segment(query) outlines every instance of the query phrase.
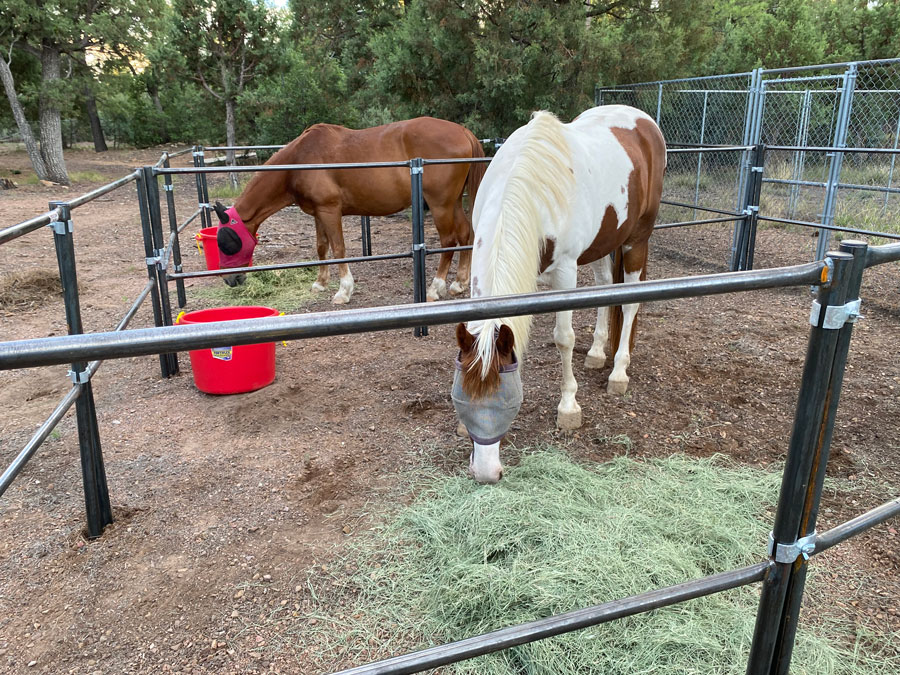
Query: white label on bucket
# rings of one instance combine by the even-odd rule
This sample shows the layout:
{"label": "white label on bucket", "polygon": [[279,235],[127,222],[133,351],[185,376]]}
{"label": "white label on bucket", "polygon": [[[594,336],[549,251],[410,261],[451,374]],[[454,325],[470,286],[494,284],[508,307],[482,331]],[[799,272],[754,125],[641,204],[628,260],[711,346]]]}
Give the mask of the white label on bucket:
{"label": "white label on bucket", "polygon": [[225,361],[230,361],[232,358],[232,347],[220,347],[218,348],[212,348],[211,350],[212,358]]}

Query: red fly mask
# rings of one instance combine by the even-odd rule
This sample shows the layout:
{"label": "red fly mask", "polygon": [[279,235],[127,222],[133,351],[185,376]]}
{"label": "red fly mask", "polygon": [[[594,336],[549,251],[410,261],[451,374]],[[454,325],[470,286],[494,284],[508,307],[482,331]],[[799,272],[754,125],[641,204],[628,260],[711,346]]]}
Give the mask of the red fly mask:
{"label": "red fly mask", "polygon": [[214,208],[220,220],[220,224],[217,232],[217,241],[220,267],[224,269],[248,266],[252,264],[252,256],[257,240],[247,229],[245,224],[234,207],[226,209],[221,203],[216,202]]}

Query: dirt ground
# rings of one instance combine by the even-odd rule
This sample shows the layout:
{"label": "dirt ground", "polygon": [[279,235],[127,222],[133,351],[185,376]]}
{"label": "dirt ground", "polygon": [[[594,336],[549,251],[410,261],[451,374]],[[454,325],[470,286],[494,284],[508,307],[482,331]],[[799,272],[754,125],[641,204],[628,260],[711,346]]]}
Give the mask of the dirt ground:
{"label": "dirt ground", "polygon": [[[454,344],[452,326],[437,326],[422,340],[404,331],[294,342],[278,347],[276,383],[255,393],[225,397],[203,395],[193,386],[187,354],[180,355],[181,375],[162,381],[157,356],[105,362],[93,382],[115,521],[98,540],[86,540],[74,413],[69,414],[0,501],[0,672],[95,673],[150,672],[311,672],[302,636],[295,644],[276,644],[265,628],[274,614],[301,627],[311,620],[306,574],[315,565],[329,565],[348,538],[363,536],[383,505],[412,497],[402,478],[429,468],[450,474],[465,469],[470,445],[454,434],[456,423],[449,395]],[[585,371],[582,363],[591,340],[593,312],[576,312],[576,371],[585,425],[572,435],[555,431],[560,362],[552,339],[552,316],[537,317],[523,376],[525,400],[502,456],[514,465],[518,448],[553,442],[580,461],[602,461],[626,452],[635,457],[722,453],[749,465],[769,467],[785,457],[808,333],[810,290],[794,289],[651,303],[642,309],[628,395],[614,398],[604,391],[609,370]],[[900,478],[900,371],[896,363],[900,318],[900,270],[893,264],[868,271],[841,402],[819,527],[820,531],[897,496]],[[89,331],[111,330],[147,281],[134,187],[130,185],[75,210],[74,225],[84,324]],[[900,524],[894,521],[816,558],[820,590],[808,596],[804,619],[840,614],[877,632],[900,629]],[[6,467],[68,389],[65,366],[0,373],[0,463]],[[650,277],[661,278],[725,271],[731,239],[727,224],[658,232],[652,242]],[[60,335],[66,330],[60,294],[44,289],[0,306],[0,340]],[[312,220],[290,208],[264,224],[256,264],[314,258]],[[391,261],[353,266],[357,286],[350,308],[411,302],[410,263]],[[57,272],[50,231],[39,231],[0,247],[0,285],[20,273]],[[0,192],[0,226],[5,227],[47,210],[47,201],[77,196],[98,183],[63,188],[38,185]],[[757,268],[810,261],[816,244],[809,233],[770,228],[759,233]],[[98,172],[110,180],[157,158],[161,148],[144,151],[72,152],[67,158],[71,170]],[[409,250],[409,221],[395,217],[373,220],[374,254]],[[175,183],[180,220],[197,208],[192,179]],[[344,225],[350,253],[361,250],[358,220],[347,218]],[[24,153],[0,153],[0,169],[28,169]],[[185,269],[202,269],[201,257],[185,238]],[[332,310],[329,292],[311,301],[304,311]],[[201,308],[191,291],[219,280],[189,282],[187,310]],[[137,315],[133,326],[152,325],[149,303]]]}

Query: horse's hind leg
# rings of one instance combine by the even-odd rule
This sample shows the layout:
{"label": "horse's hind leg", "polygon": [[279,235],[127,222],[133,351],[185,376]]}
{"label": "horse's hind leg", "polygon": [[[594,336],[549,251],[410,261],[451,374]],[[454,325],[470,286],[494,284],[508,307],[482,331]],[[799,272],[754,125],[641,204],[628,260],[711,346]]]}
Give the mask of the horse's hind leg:
{"label": "horse's hind leg", "polygon": [[[326,260],[328,252],[328,239],[326,235],[324,227],[319,218],[316,218],[316,241],[317,255],[319,260]],[[330,279],[330,265],[320,265],[318,268],[317,279],[312,285],[311,289],[315,294],[326,289]]]}
{"label": "horse's hind leg", "polygon": [[[471,267],[472,250],[459,251],[459,258],[456,279],[449,289],[450,295],[458,295],[464,293],[469,283]],[[472,245],[474,238],[472,226],[463,209],[461,202],[457,202],[454,209],[454,223],[456,234],[456,238],[460,245]]]}
{"label": "horse's hind leg", "polygon": [[[609,307],[597,307],[597,320],[593,336],[593,343],[585,359],[585,367],[589,369],[599,369],[604,367],[606,362],[606,355],[605,350],[608,337],[609,323]],[[594,262],[590,265],[594,273],[595,283],[599,286],[612,284],[613,280],[612,269],[612,256],[610,255]]]}
{"label": "horse's hind leg", "polygon": [[[575,335],[572,325],[572,311],[564,311],[556,313],[556,321],[553,336],[560,355],[562,368],[561,398],[558,408],[557,425],[563,430],[574,430],[582,425],[582,414],[581,409],[575,398],[578,388],[572,366],[572,359],[575,340]],[[553,285],[554,289],[568,289],[575,288],[577,280],[577,269],[574,264],[564,269],[559,269],[555,276]]]}
{"label": "horse's hind leg", "polygon": [[[614,366],[609,378],[607,389],[608,393],[622,395],[627,391],[629,380],[626,370],[630,364],[633,333],[635,322],[639,307],[639,303],[630,303],[622,306],[622,326],[614,361]],[[629,248],[623,246],[624,283],[631,283],[639,281],[644,273],[648,254],[648,245],[646,241]]]}

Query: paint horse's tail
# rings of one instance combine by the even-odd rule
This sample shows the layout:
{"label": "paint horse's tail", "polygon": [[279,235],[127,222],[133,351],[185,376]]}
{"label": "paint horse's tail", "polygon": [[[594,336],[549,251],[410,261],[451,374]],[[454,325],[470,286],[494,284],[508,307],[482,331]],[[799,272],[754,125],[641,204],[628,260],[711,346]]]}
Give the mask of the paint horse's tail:
{"label": "paint horse's tail", "polygon": [[[467,178],[466,188],[468,196],[469,210],[470,217],[473,211],[476,195],[488,165],[484,162],[470,163]],[[481,142],[469,131],[469,136],[472,149],[472,158],[481,158],[485,156]]]}
{"label": "paint horse's tail", "polygon": [[[618,350],[621,336],[624,319],[623,311],[621,305],[611,306],[609,317],[608,348],[607,353],[614,356]],[[613,283],[623,283],[625,274],[624,253],[621,247],[614,252],[613,267]],[[639,317],[635,316],[630,335],[629,346],[629,353],[634,347]],[[646,259],[640,275],[640,281],[645,281],[647,277],[647,264]]]}

